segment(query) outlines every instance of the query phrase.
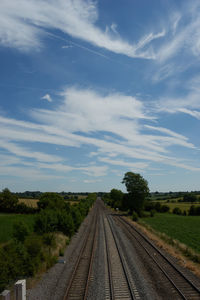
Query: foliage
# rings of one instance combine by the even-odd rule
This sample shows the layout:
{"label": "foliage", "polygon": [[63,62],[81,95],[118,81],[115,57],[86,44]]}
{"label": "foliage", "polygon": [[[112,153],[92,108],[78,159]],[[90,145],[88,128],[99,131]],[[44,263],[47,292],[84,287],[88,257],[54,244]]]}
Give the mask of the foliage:
{"label": "foliage", "polygon": [[122,209],[123,201],[123,192],[120,190],[114,189],[113,188],[110,192],[111,205],[112,207]]}
{"label": "foliage", "polygon": [[[69,237],[71,237],[75,230],[77,230],[92,205],[96,199],[96,194],[90,194],[87,198],[82,200],[74,206],[67,204],[63,198],[55,193],[44,193],[40,200],[40,212],[34,216],[30,215],[14,215],[4,214],[0,215],[0,220],[1,232],[4,225],[6,230],[5,230],[8,240],[10,239],[12,234],[14,238],[5,245],[0,248],[0,268],[1,272],[0,281],[0,292],[7,287],[8,284],[18,279],[32,276],[38,271],[42,263],[45,263],[48,268],[56,262],[56,256],[51,254],[51,249],[55,247],[55,232],[60,231]],[[10,233],[8,232],[8,228],[10,228]],[[10,192],[6,191],[10,196]]]}
{"label": "foliage", "polygon": [[179,207],[175,207],[173,210],[173,214],[181,215],[182,213],[181,209]]}
{"label": "foliage", "polygon": [[132,220],[136,222],[137,220],[138,222],[138,214],[134,211],[133,210],[132,216]]}
{"label": "foliage", "polygon": [[192,193],[188,193],[184,195],[183,198],[183,202],[196,202],[198,200],[197,196]]}
{"label": "foliage", "polygon": [[198,216],[185,216],[173,214],[162,214],[158,213],[152,219],[151,217],[142,219],[144,220],[142,221],[151,226],[156,230],[166,234],[167,235],[173,239],[175,239],[191,248],[196,251],[200,253],[200,242],[199,244],[200,228],[199,224],[200,222],[200,217]]}
{"label": "foliage", "polygon": [[16,195],[12,194],[8,188],[6,188],[1,192],[0,197],[0,211],[3,212],[14,212],[16,207],[18,203],[18,197],[17,199]]}
{"label": "foliage", "polygon": [[156,212],[155,209],[151,209],[150,212],[150,216],[153,217],[154,217]]}
{"label": "foliage", "polygon": [[12,238],[13,234],[13,227],[16,222],[21,222],[25,223],[28,228],[28,229],[31,233],[33,231],[35,215],[31,215],[11,214],[0,214],[0,243],[4,243],[9,241]]}
{"label": "foliage", "polygon": [[196,206],[192,205],[189,210],[189,213],[187,213],[191,216],[200,216],[200,206]]}
{"label": "foliage", "polygon": [[47,192],[42,194],[38,202],[38,206],[40,210],[43,209],[63,209],[65,205],[65,201],[63,197],[56,193],[51,192]]}
{"label": "foliage", "polygon": [[165,213],[169,211],[169,209],[170,209],[168,205],[161,205],[161,203],[159,202],[153,203],[155,202],[146,202],[144,206],[144,209],[147,211],[155,210],[157,212]]}
{"label": "foliage", "polygon": [[22,221],[18,221],[13,224],[13,237],[18,241],[23,243],[25,240],[25,239],[29,234],[29,229],[27,225],[27,224]]}
{"label": "foliage", "polygon": [[144,205],[145,199],[145,197],[147,197],[149,193],[148,182],[139,174],[131,172],[126,172],[128,173],[125,173],[122,183],[124,183],[126,187],[128,194],[127,200],[128,202],[127,204],[129,208],[132,212],[134,210],[138,213],[141,211]]}

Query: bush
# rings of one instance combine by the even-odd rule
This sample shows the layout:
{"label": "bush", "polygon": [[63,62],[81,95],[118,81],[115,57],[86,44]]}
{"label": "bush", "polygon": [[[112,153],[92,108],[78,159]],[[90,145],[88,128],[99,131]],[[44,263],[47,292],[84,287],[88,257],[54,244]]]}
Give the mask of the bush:
{"label": "bush", "polygon": [[184,195],[183,198],[183,202],[196,202],[198,200],[197,196],[192,193],[188,193]]}
{"label": "bush", "polygon": [[57,230],[62,232],[64,234],[70,237],[73,235],[75,229],[74,227],[74,223],[72,215],[67,213],[68,212],[59,212],[57,216],[58,222],[57,226]]}
{"label": "bush", "polygon": [[181,215],[182,213],[181,209],[177,207],[176,206],[173,210],[173,214]]}
{"label": "bush", "polygon": [[58,222],[57,218],[57,214],[55,210],[43,210],[36,216],[35,221],[34,227],[34,231],[40,234],[41,234],[49,232],[53,232],[57,230],[57,224]]}
{"label": "bush", "polygon": [[47,192],[43,194],[42,195],[37,203],[40,210],[43,209],[63,209],[65,206],[65,202],[63,197],[56,193],[48,192]]}
{"label": "bush", "polygon": [[15,212],[16,207],[18,202],[18,198],[12,193],[11,193],[9,189],[5,188],[0,194],[0,211],[3,212]]}
{"label": "bush", "polygon": [[156,212],[153,208],[150,212],[150,216],[153,217],[154,217],[154,216]]}
{"label": "bush", "polygon": [[163,213],[164,213],[168,212],[170,208],[168,208],[170,207],[166,205],[162,205],[160,208],[160,212]]}
{"label": "bush", "polygon": [[0,281],[0,291],[1,291],[6,288],[6,286],[10,284],[13,281],[17,279],[33,275],[33,271],[30,258],[29,257],[25,247],[23,244],[16,241],[13,241],[8,244],[0,249],[0,268],[1,272]]}
{"label": "bush", "polygon": [[138,214],[134,211],[133,210],[132,216],[132,220],[136,222],[137,220],[138,222]]}
{"label": "bush", "polygon": [[189,210],[189,213],[188,214],[192,216],[200,216],[200,206],[196,206],[192,205]]}
{"label": "bush", "polygon": [[26,237],[28,236],[29,232],[28,226],[22,221],[18,221],[13,224],[13,237],[18,241],[23,243]]}

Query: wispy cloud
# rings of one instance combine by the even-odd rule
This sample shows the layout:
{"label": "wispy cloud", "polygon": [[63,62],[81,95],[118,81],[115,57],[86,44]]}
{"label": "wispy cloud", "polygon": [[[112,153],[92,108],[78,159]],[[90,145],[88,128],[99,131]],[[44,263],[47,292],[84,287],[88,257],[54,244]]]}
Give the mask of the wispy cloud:
{"label": "wispy cloud", "polygon": [[37,0],[17,0],[19,1],[12,0],[11,1],[3,0],[0,3],[0,40],[3,45],[17,48],[21,50],[26,50],[34,47],[37,49],[42,47],[41,36],[45,34],[45,29],[57,29],[71,36],[88,42],[98,47],[103,48],[118,54],[122,54],[134,58],[155,59],[155,54],[150,44],[155,40],[163,37],[166,33],[162,30],[157,33],[150,32],[133,44],[120,37],[116,32],[116,24],[111,25],[111,31],[105,31],[98,27],[96,24],[99,17],[98,12],[97,2],[90,0],[71,0],[47,1],[41,0],[39,4]]}
{"label": "wispy cloud", "polygon": [[169,17],[169,22],[167,27],[166,25],[166,34],[162,44],[157,53],[158,59],[161,61],[165,61],[171,58],[180,54],[181,50],[181,56],[191,54],[194,56],[199,56],[200,52],[200,34],[199,30],[200,24],[199,16],[200,8],[199,1],[194,0],[189,3],[183,3],[181,7],[179,12],[173,12],[172,17]]}
{"label": "wispy cloud", "polygon": [[[148,169],[149,162],[161,163],[192,170],[198,170],[197,167],[190,166],[184,159],[178,158],[170,152],[170,147],[175,146],[184,147],[190,149],[195,149],[194,145],[188,141],[188,138],[167,128],[149,125],[154,116],[152,116],[141,101],[133,97],[121,94],[111,93],[102,95],[91,89],[80,89],[75,88],[68,88],[62,92],[63,102],[52,110],[35,109],[31,111],[31,115],[37,122],[30,122],[0,117],[0,137],[2,140],[2,148],[17,156],[36,160],[38,168],[50,170],[61,173],[65,172],[78,171],[93,177],[104,176],[109,171],[107,164],[140,170]],[[43,153],[32,150],[32,145],[37,142],[59,146],[79,148],[83,146],[92,147],[90,151],[90,161],[94,164],[85,166],[67,165],[62,157]],[[24,147],[19,144],[24,142],[29,143],[29,147]]]}
{"label": "wispy cloud", "polygon": [[49,94],[45,94],[41,99],[46,100],[49,102],[52,102],[53,101],[50,95]]}

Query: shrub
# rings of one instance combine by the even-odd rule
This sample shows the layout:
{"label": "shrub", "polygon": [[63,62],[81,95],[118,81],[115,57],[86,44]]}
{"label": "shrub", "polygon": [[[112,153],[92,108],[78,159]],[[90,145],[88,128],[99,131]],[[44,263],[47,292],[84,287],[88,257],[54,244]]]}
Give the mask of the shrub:
{"label": "shrub", "polygon": [[54,210],[43,210],[36,216],[35,221],[34,227],[34,231],[40,234],[41,234],[49,232],[53,232],[57,230],[57,222],[58,224],[57,216],[57,212]]}
{"label": "shrub", "polygon": [[13,237],[18,241],[23,243],[26,237],[28,236],[29,232],[28,226],[22,221],[18,221],[13,224]]}
{"label": "shrub", "polygon": [[150,216],[153,217],[154,217],[154,216],[156,212],[153,208],[150,212]]}
{"label": "shrub", "polygon": [[181,209],[177,207],[176,206],[173,210],[173,214],[181,215],[182,213]]}
{"label": "shrub", "polygon": [[42,195],[39,200],[37,204],[38,204],[39,209],[63,209],[65,206],[65,202],[63,197],[56,193],[48,192],[47,192],[43,194]]}
{"label": "shrub", "polygon": [[160,212],[163,213],[164,213],[168,212],[170,208],[168,208],[170,207],[166,205],[162,205],[160,208]]}
{"label": "shrub", "polygon": [[1,192],[0,197],[0,211],[5,212],[14,212],[16,208],[18,202],[18,198],[12,193],[11,193],[9,189],[6,188]]}
{"label": "shrub", "polygon": [[68,212],[59,212],[57,216],[58,222],[57,226],[57,230],[60,231],[66,235],[70,237],[73,235],[75,229],[74,226],[74,221],[72,215],[67,213]]}
{"label": "shrub", "polygon": [[138,214],[134,211],[133,210],[132,216],[132,220],[136,222],[137,220],[138,222]]}
{"label": "shrub", "polygon": [[192,216],[199,216],[200,214],[200,206],[196,206],[192,205],[189,210],[189,213],[188,214]]}

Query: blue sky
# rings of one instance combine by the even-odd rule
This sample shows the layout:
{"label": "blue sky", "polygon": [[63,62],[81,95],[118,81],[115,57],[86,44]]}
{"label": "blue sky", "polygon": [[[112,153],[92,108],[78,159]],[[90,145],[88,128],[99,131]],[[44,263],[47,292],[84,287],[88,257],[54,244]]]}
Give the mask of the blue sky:
{"label": "blue sky", "polygon": [[1,0],[0,5],[0,175],[1,189],[7,187],[14,191],[34,190],[49,191],[108,191],[113,188],[125,189],[121,183],[124,174],[128,171],[140,173],[148,180],[151,191],[200,190],[200,141],[199,137],[200,103],[200,2],[193,0],[167,0],[163,1],[109,0],[94,1],[88,0]]}

